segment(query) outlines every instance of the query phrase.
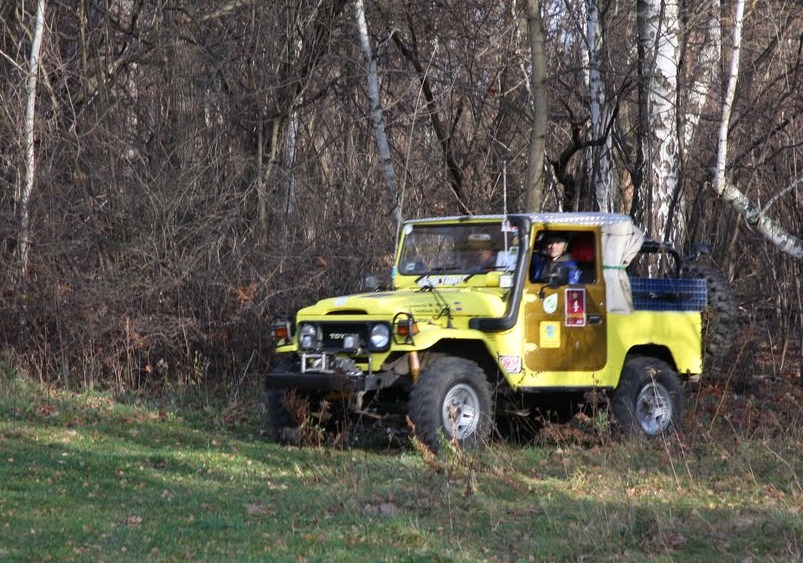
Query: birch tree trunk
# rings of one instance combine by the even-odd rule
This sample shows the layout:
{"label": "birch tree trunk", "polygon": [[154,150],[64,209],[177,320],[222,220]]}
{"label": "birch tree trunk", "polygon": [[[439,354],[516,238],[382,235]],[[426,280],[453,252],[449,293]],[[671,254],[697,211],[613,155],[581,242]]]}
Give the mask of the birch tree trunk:
{"label": "birch tree trunk", "polygon": [[598,0],[586,0],[586,26],[588,61],[588,83],[590,104],[591,130],[592,139],[606,139],[600,144],[594,144],[588,152],[589,173],[599,210],[603,212],[614,212],[612,162],[612,139],[607,133],[610,110],[607,106],[605,83],[602,72],[604,49],[603,37]]}
{"label": "birch tree trunk", "polygon": [[354,0],[354,15],[366,67],[369,100],[371,109],[371,120],[381,162],[384,185],[390,210],[398,225],[401,218],[401,209],[397,202],[396,183],[395,174],[380,99],[377,63],[370,42],[365,14],[364,0]]}
{"label": "birch tree trunk", "polygon": [[548,111],[546,75],[546,59],[544,49],[544,31],[540,8],[540,0],[527,0],[528,33],[532,57],[531,85],[532,97],[532,126],[530,136],[530,145],[528,154],[525,211],[530,212],[541,211],[544,201],[543,168]]}
{"label": "birch tree trunk", "polygon": [[[295,210],[295,164],[299,125],[299,115],[295,107],[303,102],[303,90],[299,89],[296,93],[296,97],[288,101],[288,112],[286,122],[284,156],[284,195],[285,199],[284,206],[284,239],[288,240],[289,230]],[[290,40],[289,48],[290,60],[297,61],[304,47],[304,37],[300,34]],[[269,229],[266,221],[264,225],[265,232]]]}
{"label": "birch tree trunk", "polygon": [[[639,78],[647,82],[648,124],[645,142],[648,152],[646,165],[648,172],[642,189],[645,202],[651,202],[649,212],[645,213],[645,226],[648,233],[659,240],[669,239],[672,231],[673,205],[679,186],[680,160],[677,121],[677,82],[679,58],[679,6],[677,0],[638,0],[638,30],[639,42],[642,46],[644,59],[642,67],[644,74]],[[680,222],[681,213],[674,213],[674,220]]]}
{"label": "birch tree trunk", "polygon": [[28,270],[29,256],[32,237],[30,223],[30,201],[35,184],[35,116],[37,78],[40,65],[40,54],[44,31],[45,0],[38,0],[34,34],[30,58],[29,74],[27,84],[27,102],[24,127],[25,137],[25,183],[21,192],[19,205],[21,233],[20,240],[20,251],[22,275],[25,276]]}
{"label": "birch tree trunk", "polygon": [[770,206],[783,194],[798,187],[803,184],[803,178],[799,178],[775,196],[761,209],[754,203],[726,177],[726,169],[729,125],[739,72],[742,30],[745,0],[737,0],[735,8],[735,21],[731,61],[725,98],[723,102],[718,141],[717,161],[713,183],[713,189],[721,197],[727,201],[744,217],[747,222],[780,250],[799,260],[803,260],[803,241],[790,233],[766,214]]}
{"label": "birch tree trunk", "polygon": [[[292,110],[287,123],[285,155],[285,171],[286,171],[284,183],[285,201],[285,206],[284,210],[286,221],[284,226],[288,226],[295,211],[294,203],[295,199],[296,176],[295,167],[298,138],[298,133],[300,125],[298,113],[296,110]],[[298,102],[303,101],[299,97]],[[285,235],[289,234],[285,229]]]}

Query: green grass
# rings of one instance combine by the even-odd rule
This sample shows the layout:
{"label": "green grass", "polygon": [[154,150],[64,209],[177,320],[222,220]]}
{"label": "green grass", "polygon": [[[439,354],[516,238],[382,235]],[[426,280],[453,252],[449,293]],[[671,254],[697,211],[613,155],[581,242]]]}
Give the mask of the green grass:
{"label": "green grass", "polygon": [[803,468],[800,436],[788,435],[773,439],[743,438],[734,432],[702,433],[676,441],[620,444],[606,439],[589,448],[569,440],[524,447],[501,442],[477,453],[455,452],[435,460],[413,447],[291,448],[269,444],[261,436],[262,415],[258,403],[222,408],[167,407],[94,393],[70,394],[39,387],[18,376],[0,375],[0,561],[252,560],[307,561],[481,561],[602,560],[631,561],[721,560],[788,561],[803,558]]}

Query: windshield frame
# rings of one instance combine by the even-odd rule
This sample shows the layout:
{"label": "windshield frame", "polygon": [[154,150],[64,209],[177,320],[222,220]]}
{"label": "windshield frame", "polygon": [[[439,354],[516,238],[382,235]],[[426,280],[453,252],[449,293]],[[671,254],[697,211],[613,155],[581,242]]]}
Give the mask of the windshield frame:
{"label": "windshield frame", "polygon": [[519,236],[518,229],[505,220],[496,219],[487,221],[413,222],[405,224],[396,265],[397,274],[404,276],[424,276],[432,274],[459,275],[483,275],[494,271],[501,272],[511,272],[515,271],[519,249]]}

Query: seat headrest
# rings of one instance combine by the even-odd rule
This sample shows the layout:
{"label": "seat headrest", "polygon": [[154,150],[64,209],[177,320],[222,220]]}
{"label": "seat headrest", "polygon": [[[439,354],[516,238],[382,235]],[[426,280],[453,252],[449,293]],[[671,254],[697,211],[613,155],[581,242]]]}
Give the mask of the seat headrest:
{"label": "seat headrest", "polygon": [[594,238],[589,234],[588,236],[582,235],[576,235],[573,240],[571,250],[573,260],[584,262],[587,261],[594,261],[595,257]]}

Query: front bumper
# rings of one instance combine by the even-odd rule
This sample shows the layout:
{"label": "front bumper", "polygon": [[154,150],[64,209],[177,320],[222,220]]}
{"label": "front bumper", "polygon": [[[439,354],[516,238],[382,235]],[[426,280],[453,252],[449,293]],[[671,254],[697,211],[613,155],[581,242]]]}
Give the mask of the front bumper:
{"label": "front bumper", "polygon": [[267,388],[294,389],[305,391],[340,391],[344,392],[365,390],[365,376],[361,375],[355,377],[341,374],[308,372],[304,373],[292,372],[266,373],[265,382]]}
{"label": "front bumper", "polygon": [[302,391],[337,392],[353,392],[374,391],[388,387],[397,379],[395,375],[384,373],[349,375],[338,373],[325,373],[309,371],[305,373],[295,372],[273,372],[265,374],[265,384],[268,389],[296,389]]}

